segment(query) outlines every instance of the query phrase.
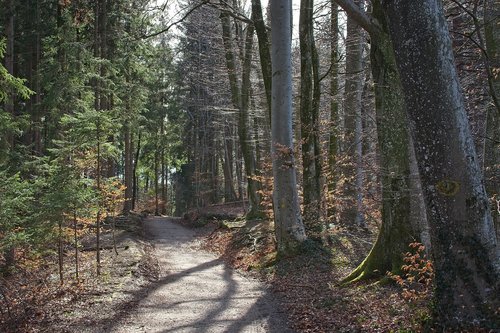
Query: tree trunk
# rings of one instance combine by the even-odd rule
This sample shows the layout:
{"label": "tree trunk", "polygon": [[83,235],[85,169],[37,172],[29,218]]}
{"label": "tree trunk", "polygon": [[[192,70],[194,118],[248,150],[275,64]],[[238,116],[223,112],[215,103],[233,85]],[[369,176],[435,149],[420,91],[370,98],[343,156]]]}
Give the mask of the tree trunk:
{"label": "tree trunk", "polygon": [[166,178],[165,151],[164,143],[163,139],[165,135],[165,117],[167,116],[163,116],[161,122],[161,129],[160,131],[162,140],[161,143],[161,153],[160,158],[161,168],[160,166],[161,172],[161,202],[162,200],[161,209],[161,214],[166,215],[166,182],[167,182]]}
{"label": "tree trunk", "polygon": [[[7,12],[5,32],[7,38],[6,42],[5,57],[5,67],[9,74],[14,75],[14,34],[15,30],[14,21],[15,9],[13,0],[6,0],[8,7]],[[9,268],[13,267],[15,263],[16,251],[14,246],[9,247],[3,253],[5,261],[6,272],[9,272]],[[9,92],[5,101],[5,110],[11,117],[15,117],[14,108],[15,97],[13,93]],[[15,142],[13,133],[7,133],[4,138],[7,144],[7,149],[13,152]]]}
{"label": "tree trunk", "polygon": [[498,282],[500,278],[500,256],[482,175],[469,127],[455,67],[450,38],[441,2],[437,0],[395,0],[383,3],[388,19],[408,113],[411,122],[416,154],[426,203],[431,235],[432,251],[436,273],[435,310],[440,323],[447,328],[456,328],[477,323],[481,325],[498,327],[498,316],[495,312],[498,305]]}
{"label": "tree trunk", "polygon": [[[337,183],[339,179],[337,165],[337,159],[340,152],[340,123],[339,94],[338,70],[339,68],[339,43],[338,6],[335,0],[331,0],[331,23],[330,32],[331,36],[330,55],[330,130],[328,152],[329,178],[328,185],[328,190],[332,196],[337,188]],[[328,215],[335,218],[336,212],[336,206],[335,202],[330,202],[331,206],[329,210]]]}
{"label": "tree trunk", "polygon": [[123,214],[128,214],[133,208],[133,180],[134,176],[133,171],[133,165],[132,142],[132,138],[130,126],[130,123],[127,121],[124,127],[124,166],[125,164],[124,171],[125,194],[124,201]]}
{"label": "tree trunk", "polygon": [[314,56],[315,49],[314,42],[313,19],[314,0],[301,0],[299,24],[300,53],[301,65],[300,106],[301,131],[302,153],[303,177],[303,203],[304,207],[303,216],[306,230],[317,233],[321,231],[320,216],[321,191],[318,166],[317,162],[320,158],[318,153],[319,149],[319,103],[317,94],[318,90],[317,73],[318,65],[313,63],[318,59]]}
{"label": "tree trunk", "polygon": [[402,254],[408,251],[408,245],[418,237],[410,222],[410,183],[409,142],[409,136],[404,104],[403,92],[390,37],[388,33],[388,28],[379,0],[373,0],[373,15],[379,24],[378,28],[375,33],[371,33],[371,58],[372,74],[374,79],[377,122],[377,131],[380,153],[382,192],[382,223],[377,240],[366,258],[343,282],[351,282],[375,276],[384,276],[388,271],[396,274],[400,273],[403,262]]}
{"label": "tree trunk", "polygon": [[[6,0],[8,7],[6,21],[5,33],[7,38],[6,42],[5,57],[5,67],[9,74],[14,75],[14,45],[15,27],[14,23],[15,15],[14,0]],[[14,111],[14,106],[15,98],[13,93],[9,92],[5,102],[5,111],[13,117],[15,116]],[[15,143],[14,136],[12,133],[8,133],[6,139],[9,148],[12,152]],[[6,259],[10,259],[10,255]]]}
{"label": "tree trunk", "polygon": [[[100,239],[101,217],[101,140],[101,135],[100,120],[98,116],[96,126],[97,153],[96,162],[96,187],[98,198],[98,203],[96,219],[96,273],[98,277],[101,271],[100,256]],[[101,0],[95,2],[95,6],[94,43],[94,58],[100,58],[100,6]],[[94,89],[94,107],[97,112],[101,112],[101,94],[99,81],[96,80]],[[99,64],[98,72],[101,73]]]}
{"label": "tree trunk", "polygon": [[64,217],[62,215],[59,219],[58,224],[58,267],[59,275],[60,285],[64,285],[64,279],[63,268],[64,264],[63,257],[63,221]]}
{"label": "tree trunk", "polygon": [[[41,156],[42,154],[42,140],[41,129],[42,125],[41,94],[42,94],[41,85],[40,75],[36,75],[35,80],[35,105],[33,123],[34,121],[33,138],[33,143],[34,141],[33,150],[36,155]],[[36,2],[36,23],[35,46],[35,74],[40,70],[41,48],[41,29],[40,22],[41,24],[40,11],[40,1],[38,0]]]}
{"label": "tree trunk", "polygon": [[500,28],[498,21],[500,14],[500,4],[498,0],[486,0],[484,4],[485,38],[485,42],[487,51],[488,77],[492,101],[487,110],[487,116],[485,130],[484,153],[483,152],[486,191],[491,199],[493,208],[492,213],[496,228],[497,238],[500,237],[500,191],[499,187],[500,181],[500,110],[499,106],[500,98],[500,73],[492,74],[492,68],[500,69]]}
{"label": "tree trunk", "polygon": [[[345,122],[343,146],[343,153],[346,157],[347,161],[343,168],[344,186],[343,193],[346,200],[342,203],[343,207],[341,219],[346,223],[355,223],[360,226],[365,226],[363,213],[359,208],[359,201],[362,200],[361,195],[357,190],[356,181],[361,176],[356,173],[360,171],[359,162],[360,155],[358,143],[361,144],[361,121],[363,78],[362,49],[362,32],[360,27],[352,17],[348,15],[347,24],[346,55],[346,75],[344,105]],[[363,0],[354,1],[358,6]]]}
{"label": "tree trunk", "polygon": [[236,194],[234,189],[233,178],[233,145],[231,139],[231,135],[230,126],[228,125],[226,119],[224,126],[224,136],[223,140],[224,156],[223,160],[224,186],[224,196],[225,202],[231,202],[236,200]]}
{"label": "tree trunk", "polygon": [[[155,201],[155,216],[159,216],[160,215],[159,202],[159,181],[158,177],[159,171],[159,155],[158,150],[159,148],[157,142],[156,145],[154,156],[154,178],[153,176],[154,181]],[[155,139],[158,140],[158,138]]]}
{"label": "tree trunk", "polygon": [[410,189],[410,219],[412,228],[419,237],[419,241],[425,246],[425,253],[430,257],[431,244],[430,240],[429,227],[427,219],[427,215],[426,208],[419,171],[414,148],[413,140],[410,133],[408,133],[409,139],[409,145],[408,149],[409,153],[410,175],[409,187]]}
{"label": "tree trunk", "polygon": [[78,254],[79,254],[78,246],[78,242],[77,223],[77,213],[76,208],[73,212],[73,226],[74,236],[75,256],[75,277],[78,284],[79,282],[79,258]]}
{"label": "tree trunk", "polygon": [[132,203],[131,207],[133,211],[136,207],[136,205],[138,198],[138,178],[137,171],[138,163],[140,155],[141,141],[141,133],[140,131],[138,135],[137,146],[135,156],[135,158],[133,162],[133,169],[132,173],[133,179]]}
{"label": "tree trunk", "polygon": [[292,5],[291,0],[270,1],[271,10],[272,40],[272,88],[272,149],[274,185],[274,195],[273,193],[276,236],[279,253],[283,255],[295,250],[306,238],[299,205],[296,178],[296,172],[293,149],[292,110],[292,90],[291,45]]}
{"label": "tree trunk", "polygon": [[96,272],[99,277],[100,274],[101,265],[100,254],[100,239],[101,217],[101,203],[102,205],[101,198],[101,156],[100,125],[99,120],[96,127],[97,143],[97,164],[96,171],[97,183],[96,188],[97,186],[98,203],[96,221]]}
{"label": "tree trunk", "polygon": [[252,0],[252,19],[254,23],[255,29],[257,35],[259,47],[259,52],[262,75],[266,94],[266,99],[268,108],[269,124],[271,119],[271,108],[272,100],[271,102],[272,82],[272,70],[270,48],[268,35],[266,26],[263,18],[261,2],[260,0]]}
{"label": "tree trunk", "polygon": [[220,16],[222,25],[224,46],[226,54],[226,64],[231,88],[232,100],[234,107],[239,109],[238,128],[238,133],[241,150],[243,157],[248,186],[247,191],[249,203],[249,207],[247,215],[248,218],[257,218],[264,215],[261,203],[262,199],[259,192],[262,187],[257,177],[257,167],[252,145],[251,134],[248,128],[249,122],[250,78],[252,54],[253,50],[253,36],[254,30],[253,25],[248,25],[246,33],[243,61],[241,89],[239,88],[236,75],[236,69],[235,58],[231,41],[232,38],[229,15],[224,13]]}

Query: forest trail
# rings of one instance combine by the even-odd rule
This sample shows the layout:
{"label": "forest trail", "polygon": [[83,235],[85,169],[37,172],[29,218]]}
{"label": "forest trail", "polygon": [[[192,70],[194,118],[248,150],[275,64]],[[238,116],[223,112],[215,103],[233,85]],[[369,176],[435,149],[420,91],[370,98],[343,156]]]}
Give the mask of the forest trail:
{"label": "forest trail", "polygon": [[292,332],[286,328],[284,316],[263,283],[243,276],[226,265],[214,255],[200,250],[194,231],[172,222],[170,218],[152,217],[145,221],[146,232],[152,237],[160,268],[160,278],[130,312],[124,317],[115,322],[109,332],[121,333],[136,332],[160,333],[173,332],[218,332],[234,333],[239,332]]}

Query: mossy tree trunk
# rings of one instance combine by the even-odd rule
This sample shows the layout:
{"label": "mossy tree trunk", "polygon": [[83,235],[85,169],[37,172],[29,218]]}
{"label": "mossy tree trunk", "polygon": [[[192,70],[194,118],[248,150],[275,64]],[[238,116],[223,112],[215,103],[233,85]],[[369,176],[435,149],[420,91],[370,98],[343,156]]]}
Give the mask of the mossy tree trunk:
{"label": "mossy tree trunk", "polygon": [[380,155],[382,190],[382,223],[377,240],[366,258],[349,276],[345,278],[343,282],[352,282],[376,276],[384,276],[388,271],[396,274],[400,273],[403,263],[402,254],[407,251],[408,245],[418,237],[410,222],[410,191],[409,181],[410,173],[409,150],[409,134],[404,105],[404,98],[393,49],[384,15],[380,7],[380,1],[372,1],[373,9],[373,16],[379,23],[377,27],[371,29],[371,60],[372,72],[375,84],[375,93],[377,124],[377,132],[380,150]]}

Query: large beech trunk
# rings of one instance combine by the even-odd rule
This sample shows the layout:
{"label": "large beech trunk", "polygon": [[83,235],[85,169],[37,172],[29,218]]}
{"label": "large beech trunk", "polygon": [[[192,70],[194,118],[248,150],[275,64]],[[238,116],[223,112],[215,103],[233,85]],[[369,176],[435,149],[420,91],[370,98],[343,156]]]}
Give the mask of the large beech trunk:
{"label": "large beech trunk", "polygon": [[472,139],[456,72],[448,28],[440,0],[394,0],[384,2],[384,9],[388,17],[390,30],[403,87],[406,105],[411,123],[415,148],[427,210],[436,275],[435,308],[440,323],[448,328],[475,324],[498,326],[497,304],[499,291],[500,271],[499,251],[488,200],[483,183],[483,177]]}
{"label": "large beech trunk", "polygon": [[371,64],[375,87],[375,91],[377,126],[377,132],[380,149],[380,156],[382,191],[382,223],[377,240],[366,258],[343,282],[350,282],[374,276],[384,276],[388,271],[396,274],[400,273],[403,264],[402,254],[407,252],[409,244],[419,238],[418,231],[413,229],[410,220],[410,170],[409,131],[406,118],[402,88],[386,20],[381,9],[380,1],[376,0],[373,3],[373,16],[378,22],[377,28],[371,29]]}
{"label": "large beech trunk", "polygon": [[270,1],[271,10],[272,42],[271,50],[272,58],[272,131],[272,149],[274,185],[274,194],[273,194],[276,235],[278,246],[279,254],[285,254],[296,249],[306,238],[299,205],[296,178],[296,169],[293,152],[292,109],[292,79],[291,56],[291,41],[292,7],[291,0]]}

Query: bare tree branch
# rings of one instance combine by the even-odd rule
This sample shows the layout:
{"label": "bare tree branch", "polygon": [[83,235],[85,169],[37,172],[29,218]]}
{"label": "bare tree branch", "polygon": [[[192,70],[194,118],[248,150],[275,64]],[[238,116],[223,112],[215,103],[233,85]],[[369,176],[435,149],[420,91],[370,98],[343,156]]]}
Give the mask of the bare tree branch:
{"label": "bare tree branch", "polygon": [[353,18],[359,26],[360,26],[370,34],[378,34],[380,31],[379,26],[375,20],[369,15],[365,12],[351,0],[335,0],[339,6],[343,8],[349,16]]}
{"label": "bare tree branch", "polygon": [[194,6],[190,9],[178,20],[170,24],[166,27],[165,28],[150,34],[149,34],[144,35],[140,38],[145,39],[157,36],[168,31],[174,26],[182,22],[192,13],[197,9],[206,4],[210,3],[210,0],[204,0]]}

